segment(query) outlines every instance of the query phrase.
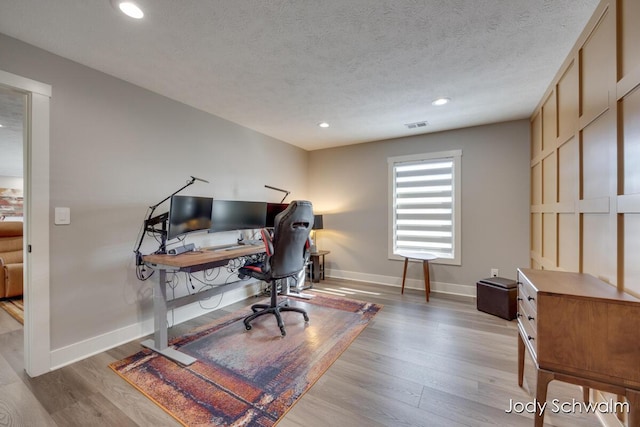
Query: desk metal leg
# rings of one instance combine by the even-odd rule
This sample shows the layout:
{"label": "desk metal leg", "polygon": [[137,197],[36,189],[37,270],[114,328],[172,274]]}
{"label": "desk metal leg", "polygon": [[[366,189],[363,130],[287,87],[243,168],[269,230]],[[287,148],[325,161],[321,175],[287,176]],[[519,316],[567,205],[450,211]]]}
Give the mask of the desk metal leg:
{"label": "desk metal leg", "polygon": [[145,340],[141,345],[163,355],[168,358],[184,365],[189,365],[195,362],[197,359],[176,350],[168,346],[167,315],[166,282],[166,270],[160,268],[159,273],[159,280],[154,284],[153,295],[154,317],[154,339]]}

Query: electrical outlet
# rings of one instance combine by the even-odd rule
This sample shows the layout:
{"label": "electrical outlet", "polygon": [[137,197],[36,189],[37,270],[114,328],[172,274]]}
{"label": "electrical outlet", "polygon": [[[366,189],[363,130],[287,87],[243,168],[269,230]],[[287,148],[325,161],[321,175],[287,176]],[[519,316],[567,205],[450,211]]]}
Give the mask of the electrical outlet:
{"label": "electrical outlet", "polygon": [[495,268],[492,268],[490,272],[491,277],[495,277],[499,276],[499,269]]}

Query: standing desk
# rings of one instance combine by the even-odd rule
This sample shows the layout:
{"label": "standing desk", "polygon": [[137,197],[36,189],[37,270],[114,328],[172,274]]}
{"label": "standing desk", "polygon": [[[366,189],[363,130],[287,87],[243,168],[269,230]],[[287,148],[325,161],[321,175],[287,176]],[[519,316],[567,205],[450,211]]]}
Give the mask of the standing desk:
{"label": "standing desk", "polygon": [[184,272],[191,273],[223,266],[233,259],[263,253],[264,246],[245,245],[247,246],[226,248],[222,247],[193,252],[188,252],[178,255],[156,254],[142,256],[145,265],[159,272],[159,279],[154,283],[153,292],[154,322],[154,338],[143,341],[141,345],[184,365],[191,365],[196,359],[184,353],[178,351],[168,346],[167,311],[178,307],[245,286],[248,282],[239,280],[234,282],[219,285],[211,289],[168,300],[167,295],[167,272]]}

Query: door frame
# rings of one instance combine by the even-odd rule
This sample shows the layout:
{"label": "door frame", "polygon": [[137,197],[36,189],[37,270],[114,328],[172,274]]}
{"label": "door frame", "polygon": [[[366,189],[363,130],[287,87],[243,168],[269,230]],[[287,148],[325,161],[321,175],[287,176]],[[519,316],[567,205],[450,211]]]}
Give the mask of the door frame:
{"label": "door frame", "polygon": [[49,161],[50,127],[50,102],[52,86],[0,70],[0,84],[25,94],[27,98],[25,116],[23,152],[24,172],[24,287],[23,294],[25,310],[24,323],[24,369],[31,378],[51,371],[50,314],[50,256],[49,235],[50,213]]}

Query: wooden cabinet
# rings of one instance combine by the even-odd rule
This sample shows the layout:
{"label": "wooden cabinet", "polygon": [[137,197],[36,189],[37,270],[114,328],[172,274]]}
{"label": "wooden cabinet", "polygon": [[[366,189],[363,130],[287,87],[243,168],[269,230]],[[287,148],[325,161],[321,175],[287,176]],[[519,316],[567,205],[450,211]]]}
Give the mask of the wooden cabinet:
{"label": "wooden cabinet", "polygon": [[[518,269],[518,382],[521,387],[523,380],[525,349],[530,353],[537,370],[536,400],[540,403],[546,402],[547,384],[554,379],[584,386],[584,398],[588,400],[588,387],[625,396],[629,404],[628,427],[640,427],[640,300],[625,293],[587,274],[527,269]],[[544,414],[536,413],[535,426],[542,426]]]}

